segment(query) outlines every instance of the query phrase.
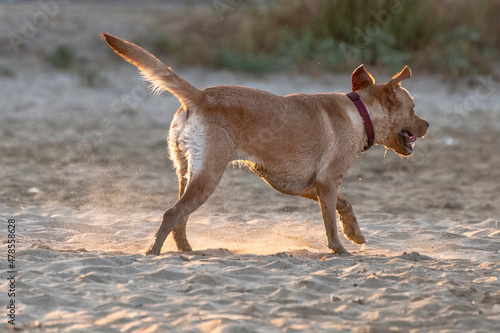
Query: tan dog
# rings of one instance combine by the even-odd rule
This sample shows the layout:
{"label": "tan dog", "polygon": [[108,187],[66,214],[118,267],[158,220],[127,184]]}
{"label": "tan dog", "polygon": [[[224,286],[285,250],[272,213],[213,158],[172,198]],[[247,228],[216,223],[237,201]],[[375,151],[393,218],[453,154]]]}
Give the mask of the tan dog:
{"label": "tan dog", "polygon": [[[158,255],[167,236],[171,231],[179,251],[192,251],[187,239],[185,230],[188,217],[208,199],[217,186],[229,162],[240,160],[276,190],[289,195],[298,195],[319,201],[329,247],[334,253],[347,254],[339,239],[336,221],[337,210],[345,236],[356,244],[365,244],[365,239],[360,230],[350,204],[338,191],[342,178],[368,140],[363,119],[352,100],[341,93],[316,94],[312,95],[295,94],[282,97],[256,89],[234,86],[219,86],[199,90],[181,78],[151,54],[136,45],[107,34],[102,34],[106,41],[115,52],[139,68],[145,79],[151,82],[155,91],[168,90],[178,98],[182,105],[173,118],[169,136],[169,150],[179,178],[179,200],[164,213],[161,225],[147,254]],[[412,155],[415,138],[425,136],[429,123],[414,114],[414,102],[408,91],[401,87],[401,81],[411,76],[411,71],[407,66],[387,83],[375,85],[374,78],[361,66],[352,73],[352,90],[357,92],[368,111],[373,124],[375,144],[381,144],[404,156]]]}

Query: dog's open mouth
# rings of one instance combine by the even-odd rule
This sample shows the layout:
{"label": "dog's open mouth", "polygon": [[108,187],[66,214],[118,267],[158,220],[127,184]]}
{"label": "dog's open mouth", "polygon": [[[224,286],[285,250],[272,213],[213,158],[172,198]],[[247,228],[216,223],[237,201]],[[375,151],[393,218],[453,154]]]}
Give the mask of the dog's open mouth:
{"label": "dog's open mouth", "polygon": [[408,153],[409,154],[413,153],[415,144],[415,142],[417,138],[413,133],[407,130],[403,130],[400,134],[400,138],[402,143],[405,147]]}

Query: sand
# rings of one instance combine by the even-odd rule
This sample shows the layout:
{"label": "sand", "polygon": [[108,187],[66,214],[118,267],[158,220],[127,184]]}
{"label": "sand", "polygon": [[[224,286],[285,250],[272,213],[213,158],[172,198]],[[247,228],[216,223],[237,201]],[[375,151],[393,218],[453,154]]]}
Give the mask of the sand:
{"label": "sand", "polygon": [[[415,97],[416,111],[432,124],[426,139],[418,141],[415,154],[408,160],[378,146],[360,156],[342,184],[342,192],[350,199],[368,243],[360,248],[341,237],[351,256],[332,255],[328,252],[318,204],[310,200],[281,195],[247,170],[230,166],[214,196],[190,218],[187,233],[195,252],[180,254],[169,236],[159,257],[144,256],[166,208],[176,201],[177,181],[165,149],[168,125],[179,104],[170,94],[151,95],[133,67],[116,58],[96,36],[101,31],[136,38],[146,33],[157,15],[169,15],[163,6],[131,12],[121,7],[61,5],[60,11],[17,54],[10,49],[7,33],[21,29],[22,17],[34,17],[39,5],[0,5],[0,65],[15,74],[0,76],[0,138],[0,179],[1,261],[0,304],[3,310],[0,331],[15,330],[7,323],[8,303],[15,299],[15,329],[23,332],[168,332],[492,332],[500,328],[500,168],[500,85],[490,75],[462,82],[448,82],[416,72],[404,84]],[[292,73],[257,76],[196,68],[174,67],[177,72],[200,88],[221,84],[247,85],[280,94],[349,91],[349,75],[345,73],[314,76]],[[80,69],[55,70],[44,61],[43,50],[53,50],[61,41],[77,49]],[[7,220],[16,219],[15,297],[8,297],[9,279]],[[97,69],[97,84],[89,87],[82,69]],[[388,79],[391,73],[373,71],[379,83]]]}

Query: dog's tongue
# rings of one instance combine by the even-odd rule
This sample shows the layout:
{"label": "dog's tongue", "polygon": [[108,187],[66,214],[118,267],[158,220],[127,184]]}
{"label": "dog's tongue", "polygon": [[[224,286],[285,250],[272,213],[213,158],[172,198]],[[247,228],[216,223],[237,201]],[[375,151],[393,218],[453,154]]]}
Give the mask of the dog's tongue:
{"label": "dog's tongue", "polygon": [[415,142],[417,138],[415,137],[417,136],[411,136],[406,132],[403,133],[403,134],[405,138],[406,143],[408,143]]}

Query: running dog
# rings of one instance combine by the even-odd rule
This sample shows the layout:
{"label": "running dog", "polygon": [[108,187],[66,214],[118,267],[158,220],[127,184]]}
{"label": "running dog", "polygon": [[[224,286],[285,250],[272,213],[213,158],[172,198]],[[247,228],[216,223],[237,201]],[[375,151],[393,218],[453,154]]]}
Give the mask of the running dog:
{"label": "running dog", "polygon": [[353,72],[351,79],[352,93],[294,94],[282,97],[265,91],[237,86],[217,86],[199,90],[180,77],[149,52],[134,44],[108,34],[101,35],[115,52],[140,70],[145,80],[150,82],[155,93],[167,90],[177,97],[182,105],[175,114],[170,127],[168,143],[169,152],[179,178],[179,200],[165,212],[153,243],[145,254],[159,255],[166,237],[172,232],[179,251],[193,251],[186,237],[186,224],[189,216],[207,200],[216,188],[228,164],[233,161],[241,161],[273,188],[285,194],[302,196],[319,202],[328,242],[328,249],[337,254],[348,254],[339,239],[336,218],[337,211],[346,238],[359,245],[366,242],[349,202],[338,190],[342,179],[359,153],[374,145],[383,145],[403,156],[411,156],[416,139],[426,134],[429,123],[414,113],[414,102],[408,91],[401,87],[401,82],[411,76],[411,70],[407,66],[386,83],[376,85],[374,78],[362,65]]}

